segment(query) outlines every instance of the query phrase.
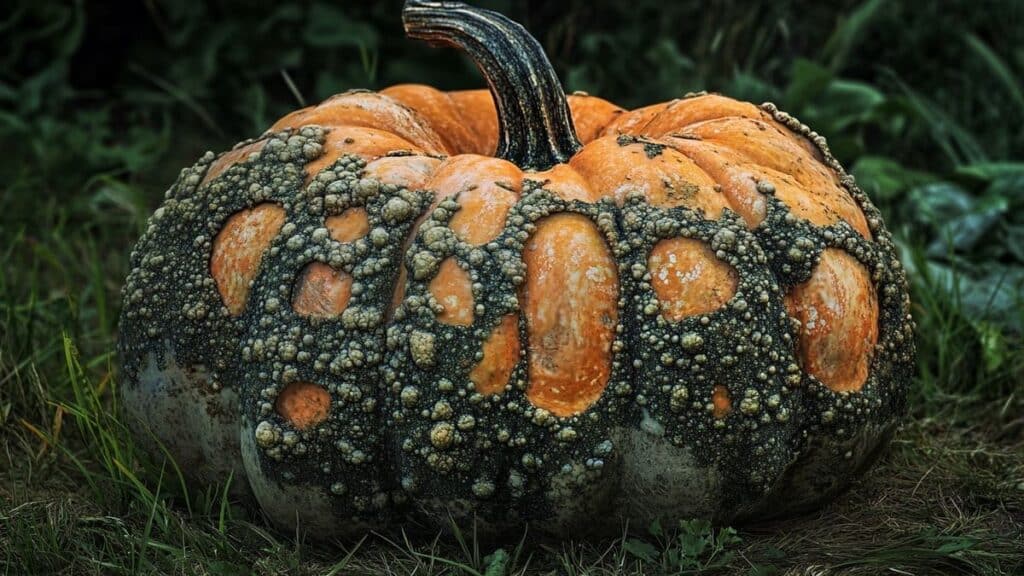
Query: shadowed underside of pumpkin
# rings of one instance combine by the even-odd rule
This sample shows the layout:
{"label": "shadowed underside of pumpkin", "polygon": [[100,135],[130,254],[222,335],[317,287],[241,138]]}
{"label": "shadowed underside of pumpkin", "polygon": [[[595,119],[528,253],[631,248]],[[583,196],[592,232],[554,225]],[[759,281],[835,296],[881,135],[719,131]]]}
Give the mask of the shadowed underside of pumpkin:
{"label": "shadowed underside of pumpkin", "polygon": [[[184,171],[133,253],[122,318],[121,349],[127,379],[126,402],[200,481],[224,480],[230,471],[279,525],[306,525],[321,536],[357,532],[411,513],[436,521],[475,519],[496,528],[528,521],[548,532],[617,529],[616,519],[645,523],[658,516],[763,517],[802,510],[835,494],[870,461],[901,415],[914,356],[904,276],[879,214],[830,155],[821,138],[771,105],[757,106],[705,93],[628,112],[593,95],[564,95],[538,45],[522,29],[494,13],[455,5],[409,1],[404,15],[410,35],[460,45],[476,59],[492,89],[446,93],[418,84],[342,94],[282,118],[263,136]],[[210,431],[208,440],[175,432],[183,425]]]}

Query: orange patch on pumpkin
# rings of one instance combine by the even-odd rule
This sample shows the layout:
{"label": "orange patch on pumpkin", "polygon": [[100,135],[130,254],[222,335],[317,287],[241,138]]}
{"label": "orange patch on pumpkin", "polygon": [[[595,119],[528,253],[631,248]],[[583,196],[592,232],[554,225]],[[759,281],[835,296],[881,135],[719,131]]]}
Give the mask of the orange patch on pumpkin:
{"label": "orange patch on pumpkin", "polygon": [[603,129],[626,111],[622,108],[608,101],[598,97],[582,94],[569,94],[567,100],[575,129],[580,142],[585,144],[599,137]]}
{"label": "orange patch on pumpkin", "polygon": [[542,219],[526,244],[523,255],[527,271],[520,301],[527,326],[529,354],[529,385],[526,394],[532,404],[564,417],[582,412],[599,399],[609,380],[611,369],[611,349],[617,322],[618,281],[616,264],[603,237],[594,223],[582,215],[563,213]]}
{"label": "orange patch on pumpkin", "polygon": [[867,378],[874,349],[878,336],[878,302],[868,271],[852,256],[838,248],[828,248],[822,254],[820,261],[807,282],[796,286],[784,297],[789,315],[801,322],[799,334],[798,355],[805,370],[832,390],[838,392],[858,391],[862,388]]}
{"label": "orange patch on pumpkin", "polygon": [[468,272],[461,268],[454,257],[449,257],[442,262],[436,275],[429,284],[429,290],[431,294],[443,307],[443,311],[439,313],[437,317],[440,322],[451,325],[466,326],[472,325],[474,316],[474,302],[470,277]]}
{"label": "orange patch on pumpkin", "polygon": [[585,178],[569,165],[565,164],[558,164],[548,170],[528,173],[524,178],[541,183],[542,188],[551,192],[558,197],[568,201],[577,200],[584,202],[591,203],[598,201],[601,195],[592,188]]}
{"label": "orange patch on pumpkin", "polygon": [[386,184],[391,184],[412,190],[421,189],[429,179],[440,164],[441,160],[429,156],[411,155],[401,155],[399,156],[385,156],[369,162],[364,169],[363,177],[376,179]]}
{"label": "orange patch on pumpkin", "polygon": [[488,156],[495,154],[498,140],[498,122],[496,108],[491,94],[488,89],[478,89],[447,92],[448,94],[470,132],[476,136],[476,147],[471,150],[463,150],[462,153],[473,153]]}
{"label": "orange patch on pumpkin", "polygon": [[276,411],[293,426],[301,430],[307,429],[326,420],[329,414],[331,403],[330,393],[322,386],[306,382],[296,382],[288,385],[280,392],[275,404]]}
{"label": "orange patch on pumpkin", "polygon": [[479,146],[478,138],[471,131],[464,121],[458,108],[449,94],[427,85],[415,84],[400,84],[386,88],[380,92],[414,110],[444,142],[450,152],[456,154],[476,151]]}
{"label": "orange patch on pumpkin", "polygon": [[648,259],[648,266],[651,276],[651,285],[661,305],[661,313],[667,320],[678,321],[691,316],[713,312],[725,304],[736,292],[738,280],[735,270],[728,264],[718,259],[707,244],[698,240],[680,237],[661,240],[655,245]]}
{"label": "orange patch on pumpkin", "polygon": [[447,197],[454,197],[460,206],[449,222],[449,227],[462,239],[471,244],[478,245],[485,244],[499,235],[504,228],[506,215],[518,199],[523,172],[512,163],[504,160],[473,155],[463,155],[450,158],[439,167],[425,187],[435,193],[434,207]]}
{"label": "orange patch on pumpkin", "polygon": [[264,203],[234,214],[229,218],[214,240],[210,265],[210,271],[223,301],[232,316],[238,316],[244,311],[251,286],[258,272],[264,253],[283,226],[285,219],[285,212],[283,208],[273,203]]}
{"label": "orange patch on pumpkin", "polygon": [[203,185],[217,177],[230,167],[238,163],[248,161],[252,155],[257,154],[261,151],[268,140],[264,139],[252,143],[237,147],[230,151],[223,154],[212,163],[208,169],[200,185]]}
{"label": "orange patch on pumpkin", "polygon": [[422,154],[423,150],[408,140],[385,130],[358,126],[338,126],[329,129],[325,138],[321,155],[306,164],[306,183],[310,182],[319,172],[331,166],[344,155],[356,155],[369,162],[393,152]]}
{"label": "orange patch on pumpkin", "polygon": [[388,133],[397,139],[407,141],[431,154],[450,154],[441,138],[418,113],[392,98],[380,93],[365,91],[350,91],[330,97],[322,103],[293,112],[282,118],[271,127],[272,131],[307,125],[319,125],[330,128],[332,133],[343,127],[352,128],[361,128]]}
{"label": "orange patch on pumpkin", "polygon": [[720,419],[725,417],[731,412],[732,408],[731,398],[727,387],[723,385],[716,385],[713,390],[712,395],[713,413],[714,417]]}
{"label": "orange patch on pumpkin", "polygon": [[520,357],[520,343],[518,331],[518,317],[514,314],[510,314],[503,317],[500,322],[493,330],[483,345],[483,357],[470,373],[469,377],[474,384],[476,391],[482,394],[498,394],[503,392]]}
{"label": "orange patch on pumpkin", "polygon": [[339,242],[348,243],[363,237],[369,232],[369,222],[367,213],[365,208],[359,207],[350,208],[338,215],[332,216],[327,218],[325,224],[328,229],[330,237]]}
{"label": "orange patch on pumpkin", "polygon": [[300,276],[293,294],[292,308],[298,315],[314,318],[333,318],[338,316],[346,309],[350,299],[353,280],[351,276],[341,271],[336,270],[326,264],[319,262],[315,262],[308,265]]}

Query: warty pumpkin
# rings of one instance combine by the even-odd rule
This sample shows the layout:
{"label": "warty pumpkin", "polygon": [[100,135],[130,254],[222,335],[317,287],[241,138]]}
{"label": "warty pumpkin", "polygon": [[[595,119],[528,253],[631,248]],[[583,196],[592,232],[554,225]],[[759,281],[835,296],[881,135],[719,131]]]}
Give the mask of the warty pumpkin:
{"label": "warty pumpkin", "polygon": [[408,0],[403,15],[408,35],[462,48],[477,62],[491,90],[444,92],[419,84],[344,93],[284,117],[261,136],[183,170],[135,248],[123,296],[120,340],[125,405],[147,437],[157,439],[189,478],[201,483],[233,481],[238,494],[250,493],[275,524],[302,527],[321,537],[356,533],[410,517],[441,525],[450,518],[497,529],[525,523],[552,535],[617,529],[624,519],[642,527],[655,518],[705,517],[727,522],[795,513],[829,500],[869,464],[894,431],[904,407],[915,356],[905,276],[879,213],[830,154],[823,138],[770,104],[757,106],[713,94],[698,94],[629,111],[592,95],[565,95],[540,46],[524,29],[497,14],[455,3]]}

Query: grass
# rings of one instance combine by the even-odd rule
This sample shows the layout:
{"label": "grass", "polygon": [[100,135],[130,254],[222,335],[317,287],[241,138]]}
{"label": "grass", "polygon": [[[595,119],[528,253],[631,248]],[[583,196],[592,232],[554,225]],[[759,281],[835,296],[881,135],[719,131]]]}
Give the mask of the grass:
{"label": "grass", "polygon": [[1024,54],[1007,48],[1024,44],[1017,2],[964,0],[933,8],[908,2],[845,1],[838,12],[781,1],[756,8],[723,2],[717,9],[658,0],[551,4],[531,9],[490,1],[536,30],[570,89],[583,89],[632,105],[670,98],[689,90],[708,88],[755,100],[773,99],[823,133],[883,211],[900,244],[911,278],[920,361],[906,426],[878,465],[830,506],[803,517],[757,526],[713,527],[697,522],[637,528],[617,539],[595,542],[537,540],[528,531],[487,542],[470,533],[387,533],[322,547],[270,529],[255,510],[229,497],[223,485],[188,490],[173,462],[153,461],[136,449],[118,406],[118,377],[113,345],[128,251],[177,170],[199,155],[260,131],[282,112],[350,87],[424,80],[450,89],[480,84],[471,66],[450,55],[398,41],[394,4],[280,3],[239,11],[231,0],[202,6],[174,1],[135,3],[116,14],[102,3],[22,1],[0,21],[0,290],[0,574],[607,574],[1018,574],[1024,572],[1024,174],[1021,98]]}

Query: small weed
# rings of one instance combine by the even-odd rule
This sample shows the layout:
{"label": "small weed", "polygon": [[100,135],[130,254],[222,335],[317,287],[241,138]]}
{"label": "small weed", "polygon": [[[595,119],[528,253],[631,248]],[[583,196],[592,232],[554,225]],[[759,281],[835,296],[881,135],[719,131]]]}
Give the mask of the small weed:
{"label": "small weed", "polygon": [[650,536],[654,539],[654,543],[638,538],[627,538],[623,543],[623,550],[645,562],[656,564],[666,574],[699,574],[710,573],[728,567],[736,556],[736,549],[742,542],[735,529],[728,527],[715,527],[707,520],[681,520],[675,530],[664,530],[658,520],[652,523],[648,529]]}

